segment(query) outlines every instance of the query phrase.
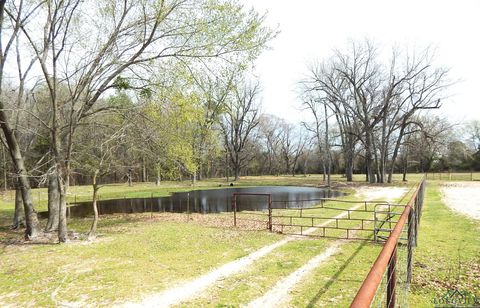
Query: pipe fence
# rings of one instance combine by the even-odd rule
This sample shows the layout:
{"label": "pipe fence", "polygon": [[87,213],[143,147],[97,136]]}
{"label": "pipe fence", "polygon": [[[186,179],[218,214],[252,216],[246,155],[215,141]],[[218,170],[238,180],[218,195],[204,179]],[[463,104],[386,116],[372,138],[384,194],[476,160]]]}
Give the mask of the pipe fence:
{"label": "pipe fence", "polygon": [[423,178],[404,209],[395,225],[394,229],[390,233],[380,253],[350,306],[355,308],[372,307],[388,307],[388,308],[408,306],[408,297],[409,289],[412,277],[412,272],[414,248],[417,244],[418,234],[418,228],[422,212],[423,202],[426,184],[426,179]]}

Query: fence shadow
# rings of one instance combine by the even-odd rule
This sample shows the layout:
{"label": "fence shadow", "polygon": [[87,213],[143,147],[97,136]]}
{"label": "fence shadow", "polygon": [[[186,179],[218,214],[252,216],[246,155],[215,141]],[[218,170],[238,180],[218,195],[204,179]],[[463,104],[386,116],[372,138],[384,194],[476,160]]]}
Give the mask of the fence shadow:
{"label": "fence shadow", "polygon": [[360,252],[364,247],[366,245],[370,243],[366,241],[362,241],[360,246],[355,250],[343,264],[328,281],[315,295],[309,302],[306,307],[310,308],[315,307],[315,305],[322,296],[323,295],[329,290],[332,285],[338,278],[347,267],[350,263]]}

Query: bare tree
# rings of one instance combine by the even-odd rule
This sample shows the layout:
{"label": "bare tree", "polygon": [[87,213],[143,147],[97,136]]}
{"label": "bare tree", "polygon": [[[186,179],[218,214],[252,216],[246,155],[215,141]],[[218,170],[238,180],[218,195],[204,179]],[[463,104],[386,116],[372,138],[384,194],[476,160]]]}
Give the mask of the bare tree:
{"label": "bare tree", "polygon": [[[409,128],[408,134],[406,134],[406,141],[402,143],[403,152],[402,156],[408,155],[408,159],[405,159],[405,163],[412,166],[416,166],[416,170],[420,172],[429,172],[434,168],[440,157],[440,154],[446,152],[446,149],[451,140],[453,126],[446,118],[426,116],[423,116],[416,120],[421,124],[415,128],[410,126]],[[406,169],[407,165],[403,168]]]}
{"label": "bare tree", "polygon": [[283,120],[273,115],[268,115],[264,114],[259,117],[259,134],[263,141],[265,147],[267,164],[264,164],[263,173],[274,174],[278,175],[280,171],[280,158],[282,135],[283,132],[282,129]]}
{"label": "bare tree", "polygon": [[323,181],[329,185],[330,185],[330,167],[331,161],[329,156],[330,150],[330,144],[328,141],[328,124],[327,125],[328,119],[322,102],[323,101],[311,96],[307,96],[303,103],[304,107],[309,111],[313,117],[312,123],[308,123],[306,122],[302,123],[307,130],[312,133],[316,142],[318,150],[318,155],[320,159],[322,165],[323,175]]}
{"label": "bare tree", "polygon": [[82,172],[91,178],[93,191],[92,198],[92,206],[94,214],[94,218],[88,236],[88,240],[94,240],[96,236],[99,214],[97,205],[98,193],[101,187],[100,182],[101,178],[111,172],[118,164],[118,150],[121,144],[125,143],[126,131],[128,131],[129,126],[127,118],[123,115],[117,114],[101,114],[102,122],[98,121],[95,117],[91,118],[87,126],[84,126],[79,133],[79,137],[80,141],[75,149],[78,154],[74,162]]}
{"label": "bare tree", "polygon": [[467,140],[471,148],[475,151],[479,151],[480,149],[480,121],[478,120],[472,120],[467,124],[466,128]]}
{"label": "bare tree", "polygon": [[284,122],[281,126],[281,132],[280,139],[281,151],[283,159],[284,165],[284,169],[285,173],[289,173],[295,176],[295,169],[297,165],[298,160],[304,149],[308,138],[307,138],[306,134],[302,132],[300,127],[296,127],[292,124]]}
{"label": "bare tree", "polygon": [[[395,49],[388,66],[379,61],[378,51],[372,42],[366,41],[362,43],[352,43],[350,50],[345,53],[337,50],[331,59],[311,69],[311,77],[303,82],[305,94],[312,98],[310,102],[321,102],[333,112],[338,123],[343,151],[345,158],[347,179],[351,180],[354,153],[357,141],[362,142],[367,178],[370,183],[391,181],[397,155],[408,126],[419,124],[413,121],[413,116],[424,110],[440,108],[440,100],[444,91],[450,84],[447,78],[448,70],[441,67],[433,67],[433,57],[429,49],[413,55],[406,55],[403,59]],[[385,178],[388,171],[388,180]]]}
{"label": "bare tree", "polygon": [[0,138],[1,140],[2,158],[2,164],[3,172],[2,177],[3,183],[3,187],[2,187],[5,192],[8,190],[8,175],[7,177],[8,169],[7,162],[6,153],[5,153],[8,148],[3,138]]}
{"label": "bare tree", "polygon": [[[13,3],[11,7],[6,7],[6,0],[0,0],[0,94],[0,123],[11,158],[16,171],[23,201],[25,213],[26,231],[25,236],[28,238],[35,238],[40,234],[40,230],[31,192],[29,177],[21,151],[20,146],[11,123],[12,123],[11,115],[7,114],[3,100],[4,70],[8,55],[14,43],[22,25],[25,23],[28,16],[36,11],[37,7],[24,7],[24,2]],[[11,10],[12,19],[6,19],[5,14]],[[6,43],[4,46],[4,39],[6,39]],[[10,27],[8,25],[10,20]]]}
{"label": "bare tree", "polygon": [[253,157],[248,149],[255,130],[259,123],[259,111],[258,106],[259,84],[248,85],[237,83],[232,97],[228,100],[220,123],[224,139],[224,144],[234,171],[235,181],[240,178],[241,171]]}

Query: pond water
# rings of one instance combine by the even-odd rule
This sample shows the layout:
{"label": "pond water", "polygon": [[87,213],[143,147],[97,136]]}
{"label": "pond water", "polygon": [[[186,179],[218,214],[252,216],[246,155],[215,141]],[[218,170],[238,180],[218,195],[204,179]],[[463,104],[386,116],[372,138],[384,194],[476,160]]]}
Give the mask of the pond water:
{"label": "pond water", "polygon": [[[327,189],[308,187],[282,186],[264,186],[260,187],[243,187],[241,188],[233,187],[218,189],[202,190],[198,190],[186,192],[176,192],[169,196],[160,197],[107,200],[97,202],[99,214],[128,213],[155,212],[171,212],[180,213],[184,212],[201,213],[209,213],[228,212],[232,211],[232,193],[241,193],[272,194],[272,208],[302,207],[306,207],[318,204],[318,202],[311,199],[328,198],[336,197],[344,194],[342,192],[334,191]],[[250,210],[263,210],[268,208],[268,196],[251,196],[239,195],[237,198],[237,211]],[[70,206],[70,213],[71,217],[85,217],[93,214],[92,206],[92,202],[83,202]]]}

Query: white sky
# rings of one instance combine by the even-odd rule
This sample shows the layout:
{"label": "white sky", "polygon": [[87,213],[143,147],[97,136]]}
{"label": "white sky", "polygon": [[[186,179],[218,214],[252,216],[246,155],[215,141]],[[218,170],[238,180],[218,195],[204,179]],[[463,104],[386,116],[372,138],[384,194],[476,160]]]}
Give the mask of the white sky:
{"label": "white sky", "polygon": [[263,112],[274,114],[293,122],[301,121],[306,116],[299,111],[300,103],[295,92],[296,84],[308,73],[307,65],[315,60],[322,60],[329,57],[333,48],[342,48],[347,44],[349,39],[360,40],[366,37],[375,41],[388,51],[392,45],[424,46],[431,45],[437,48],[437,63],[451,68],[451,78],[460,81],[450,89],[451,97],[443,102],[442,113],[447,115],[453,122],[462,122],[474,119],[480,120],[480,100],[477,95],[480,85],[480,0],[474,0],[415,0],[394,1],[388,0],[331,0],[327,1],[303,0],[290,1],[274,0],[242,0],[246,7],[253,7],[260,13],[267,12],[267,24],[273,27],[278,26],[281,32],[270,44],[271,50],[264,52],[256,62],[256,73],[260,78],[263,90]]}

